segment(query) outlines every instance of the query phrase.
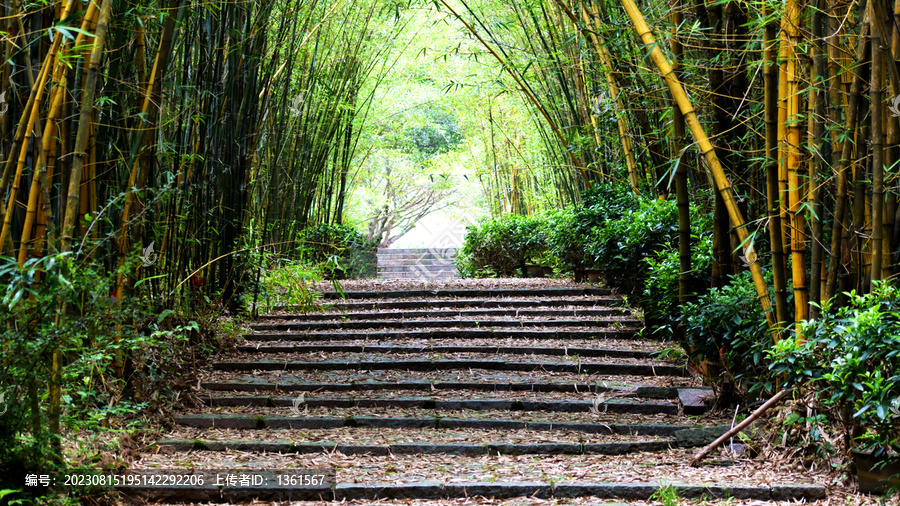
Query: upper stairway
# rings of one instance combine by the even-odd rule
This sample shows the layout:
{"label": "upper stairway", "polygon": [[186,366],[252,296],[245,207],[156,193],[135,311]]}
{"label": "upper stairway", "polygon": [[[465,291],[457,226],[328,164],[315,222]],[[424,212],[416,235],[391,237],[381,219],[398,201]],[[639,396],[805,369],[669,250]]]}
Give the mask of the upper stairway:
{"label": "upper stairway", "polygon": [[436,279],[457,278],[458,274],[455,263],[456,248],[441,249],[431,248],[407,249],[392,249],[380,248],[377,252],[377,277],[383,279]]}

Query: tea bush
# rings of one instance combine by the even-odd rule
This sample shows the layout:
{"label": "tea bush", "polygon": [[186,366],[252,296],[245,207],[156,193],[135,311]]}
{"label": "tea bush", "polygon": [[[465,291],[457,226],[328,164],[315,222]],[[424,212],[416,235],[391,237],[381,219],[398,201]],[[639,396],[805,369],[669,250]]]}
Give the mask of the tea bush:
{"label": "tea bush", "polygon": [[[643,291],[640,301],[644,309],[645,323],[650,333],[655,337],[666,340],[674,339],[680,332],[676,329],[681,308],[679,302],[679,286],[680,262],[678,247],[667,247],[646,258],[647,273]],[[689,293],[694,296],[706,294],[711,279],[710,273],[713,260],[712,251],[712,236],[709,232],[692,233],[691,248],[691,270],[689,274]],[[691,227],[697,230],[707,230],[709,229]]]}
{"label": "tea bush", "polygon": [[367,238],[349,225],[319,224],[302,230],[298,233],[301,242],[299,260],[307,264],[324,264],[327,277],[366,278],[376,277],[377,264],[376,259],[377,246],[366,239]]}
{"label": "tea bush", "polygon": [[767,324],[749,270],[732,277],[728,285],[714,289],[683,305],[679,321],[685,336],[682,344],[694,360],[708,362],[721,368],[721,379],[732,386],[742,395],[760,389],[773,391],[773,382],[768,370],[767,352],[772,342],[767,333]]}
{"label": "tea bush", "polygon": [[640,200],[647,197],[635,196],[628,185],[614,182],[605,182],[596,184],[582,193],[582,205],[576,206],[576,210],[579,214],[579,221],[584,221],[588,226],[592,227],[609,220],[615,220],[621,218],[627,214],[638,209]]}
{"label": "tea bush", "polygon": [[460,274],[465,277],[504,276],[513,275],[518,267],[536,261],[544,256],[547,250],[547,242],[546,219],[542,216],[507,215],[497,220],[484,220],[468,228],[463,245],[457,253],[456,262]]}
{"label": "tea bush", "polygon": [[549,267],[553,267],[561,272],[572,272],[576,265],[582,265],[584,254],[584,236],[577,231],[582,227],[574,207],[561,210],[544,215],[545,223],[544,227],[547,237],[547,250],[540,263]]}
{"label": "tea bush", "polygon": [[593,229],[637,209],[638,203],[627,186],[615,183],[599,183],[582,193],[582,204],[561,210],[556,210],[533,216],[506,215],[496,220],[485,220],[467,229],[464,245],[457,254],[457,268],[463,277],[512,275],[519,266],[530,263],[553,267],[560,273],[569,273],[584,265],[586,240]]}
{"label": "tea bush", "polygon": [[802,330],[805,339],[787,338],[780,341],[770,353],[772,361],[771,371],[785,378],[787,384],[814,393],[817,411],[825,414],[840,426],[847,428],[847,441],[856,440],[863,449],[870,449],[878,453],[889,451],[900,454],[900,289],[885,282],[875,282],[871,293],[863,295],[850,292],[847,306],[839,308],[823,305],[820,319],[803,323]]}
{"label": "tea bush", "polygon": [[547,214],[545,218],[549,251],[552,257],[544,264],[549,264],[562,272],[571,272],[577,268],[582,268],[591,261],[586,250],[588,238],[593,230],[612,220],[616,220],[638,208],[638,201],[628,186],[616,183],[608,182],[596,184],[582,193],[582,203],[562,211]]}
{"label": "tea bush", "polygon": [[678,217],[675,201],[640,199],[636,208],[624,210],[621,216],[615,219],[609,219],[593,228],[585,241],[586,264],[602,271],[608,285],[620,288],[630,293],[638,291],[648,274],[646,259],[651,257],[655,252],[677,246],[678,234]]}

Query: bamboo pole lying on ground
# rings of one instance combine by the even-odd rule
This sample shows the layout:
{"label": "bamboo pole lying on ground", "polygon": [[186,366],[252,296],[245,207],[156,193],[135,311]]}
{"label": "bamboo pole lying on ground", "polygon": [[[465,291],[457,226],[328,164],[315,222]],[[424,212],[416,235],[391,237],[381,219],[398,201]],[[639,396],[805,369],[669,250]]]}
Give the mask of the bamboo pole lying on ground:
{"label": "bamboo pole lying on ground", "polygon": [[[760,264],[756,260],[756,254],[753,250],[753,242],[746,229],[744,220],[735,200],[732,188],[713,147],[701,125],[694,109],[671,65],[666,59],[639,9],[632,0],[620,0],[630,18],[638,35],[646,48],[650,48],[649,56],[660,72],[682,113],[706,161],[718,191],[724,201],[733,226],[744,248],[759,300],[766,318],[769,331],[775,331],[776,324],[767,287]],[[773,332],[773,339],[778,340]]]}
{"label": "bamboo pole lying on ground", "polygon": [[766,411],[786,394],[788,390],[781,390],[761,406],[743,421],[698,452],[691,460],[690,465],[695,466],[708,454],[722,443],[741,431],[758,418]]}

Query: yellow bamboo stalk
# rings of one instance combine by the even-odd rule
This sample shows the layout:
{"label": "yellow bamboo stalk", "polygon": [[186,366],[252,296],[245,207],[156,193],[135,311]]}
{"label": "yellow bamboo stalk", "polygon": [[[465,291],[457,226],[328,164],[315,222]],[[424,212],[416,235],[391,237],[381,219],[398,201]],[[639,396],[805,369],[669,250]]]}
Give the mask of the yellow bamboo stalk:
{"label": "yellow bamboo stalk", "polygon": [[[128,225],[131,213],[135,200],[133,189],[137,180],[139,168],[146,163],[139,152],[132,165],[127,184],[126,195],[124,201],[119,238],[119,251],[118,270],[116,286],[116,296],[120,301],[124,296],[126,277],[122,270],[127,252],[128,244]],[[159,75],[168,58],[168,53],[171,46],[171,40],[174,28],[174,18],[170,17],[166,22],[161,36],[153,66],[147,82],[141,109],[141,118],[147,118],[152,98],[157,91],[156,84],[161,81]],[[143,120],[140,130],[144,129]],[[169,13],[169,16],[174,16],[174,13]],[[142,149],[144,142],[138,149]]]}
{"label": "yellow bamboo stalk", "polygon": [[135,44],[135,63],[138,76],[138,82],[142,89],[146,89],[146,50],[143,25],[138,23],[134,38]]}
{"label": "yellow bamboo stalk", "polygon": [[[81,216],[92,215],[96,212],[98,204],[96,178],[97,145],[96,138],[96,127],[98,112],[95,108],[88,132],[87,149],[87,157],[82,178],[82,192],[79,211]],[[88,76],[90,69],[90,51],[88,47],[83,54],[83,76]],[[90,229],[91,239],[97,240],[99,236],[99,227],[90,227],[82,232],[82,239],[86,234]],[[99,12],[92,20],[90,30],[93,34],[96,30]],[[143,78],[144,68],[139,66],[140,77]],[[138,30],[143,33],[140,25]],[[138,50],[143,51],[142,45]],[[143,53],[139,56],[143,59]]]}
{"label": "yellow bamboo stalk", "polygon": [[[36,254],[43,250],[45,236],[50,235],[50,243],[53,243],[54,229],[52,219],[51,200],[49,189],[54,174],[57,145],[57,139],[62,139],[63,143],[66,137],[58,127],[58,119],[62,114],[62,107],[65,103],[69,65],[57,64],[52,86],[54,94],[51,100],[50,112],[44,132],[39,170],[40,178],[33,181],[32,192],[39,191],[38,203],[41,213],[36,213],[37,224],[34,235],[32,251]],[[96,4],[92,3],[85,13],[81,31],[78,35],[73,46],[78,47],[83,46],[86,38],[85,29],[92,33],[95,31],[99,11]],[[30,239],[31,228],[28,224],[26,214],[26,223],[23,229],[19,260],[21,266],[27,258],[27,245]],[[87,75],[90,49],[82,51],[82,56],[85,61],[85,75]],[[40,186],[35,188],[36,181]],[[65,150],[65,145],[60,146]]]}
{"label": "yellow bamboo stalk", "polygon": [[797,25],[800,19],[800,8],[795,0],[787,0],[786,15],[783,19],[786,65],[785,85],[786,116],[784,126],[785,136],[784,140],[785,166],[788,176],[788,192],[789,214],[791,226],[790,234],[791,239],[792,276],[794,288],[795,318],[797,338],[802,339],[801,322],[808,319],[808,287],[806,281],[805,244],[805,219],[801,211],[802,202],[800,173],[801,161],[800,143],[801,135],[801,100],[797,73],[798,69],[796,49],[800,40],[800,32]]}
{"label": "yellow bamboo stalk", "polygon": [[633,194],[639,194],[639,189],[637,165],[632,142],[632,137],[625,117],[627,109],[622,98],[614,73],[614,68],[608,53],[604,46],[599,46],[599,55],[601,62],[606,70],[605,75],[610,92],[616,106],[616,114],[617,125],[626,161],[626,165]]}
{"label": "yellow bamboo stalk", "polygon": [[[91,54],[91,66],[82,95],[82,104],[73,155],[74,159],[70,176],[65,215],[60,242],[61,252],[71,251],[71,244],[77,213],[82,169],[84,164],[88,127],[93,117],[94,96],[99,73],[109,18],[112,6],[112,0],[103,0]],[[59,434],[59,424],[61,412],[61,359],[59,350],[55,347],[51,354],[51,378],[49,388],[49,404],[48,417],[51,434]],[[65,308],[61,308],[58,314],[62,314]],[[85,17],[92,20],[92,14]]]}
{"label": "yellow bamboo stalk", "polygon": [[[751,256],[749,249],[753,247],[751,239],[745,227],[745,223],[734,197],[733,190],[713,147],[701,124],[693,107],[671,65],[663,54],[643,16],[632,0],[620,0],[643,44],[651,50],[649,56],[660,72],[685,119],[708,165],[711,175],[719,193],[724,201],[733,226],[741,242],[745,247],[745,257],[755,259],[755,250]],[[764,312],[769,330],[774,332],[776,324],[767,287],[760,264],[756,261],[752,261],[749,266],[760,303]],[[773,332],[773,339],[777,340],[777,335]]]}
{"label": "yellow bamboo stalk", "polygon": [[[596,7],[592,6],[590,14],[586,5],[581,11],[583,24],[588,25],[593,25],[594,30],[582,29],[583,33],[591,42],[598,57],[604,69],[604,74],[612,99],[616,106],[616,120],[632,191],[636,195],[640,192],[639,188],[636,159],[632,144],[631,136],[625,116],[627,111],[616,78],[616,72],[604,41],[598,34],[601,27]],[[578,20],[574,14],[562,0],[555,0],[558,4],[576,26],[578,25]]]}
{"label": "yellow bamboo stalk", "polygon": [[[20,185],[22,173],[27,159],[28,147],[31,141],[33,129],[40,111],[40,104],[43,97],[43,93],[49,71],[51,58],[58,46],[55,42],[39,76],[39,88],[35,96],[34,104],[28,116],[26,128],[10,193],[4,216],[2,230],[0,230],[0,250],[4,248],[11,236],[10,234],[13,210]],[[10,153],[10,161],[13,157],[13,153]]]}
{"label": "yellow bamboo stalk", "polygon": [[[785,255],[789,254],[792,246],[790,232],[788,180],[787,159],[786,146],[788,145],[786,127],[788,121],[787,78],[787,37],[781,37],[778,54],[778,116],[777,129],[778,151],[778,194],[779,212],[782,225],[782,243]],[[782,25],[786,24],[783,19]]]}
{"label": "yellow bamboo stalk", "polygon": [[[46,84],[50,74],[50,69],[56,66],[50,63],[56,61],[63,35],[57,31],[51,47],[46,56],[40,71],[37,83],[33,85],[33,89],[16,134],[16,139],[22,139],[22,147],[18,147],[15,142],[7,160],[6,167],[0,186],[0,190],[5,188],[16,151],[18,149],[19,157],[8,202],[5,209],[0,205],[0,213],[3,213],[3,226],[0,232],[0,250],[4,249],[11,236],[11,227],[12,213],[20,183],[34,126],[37,120]],[[66,5],[61,19],[67,18],[75,2],[70,0]],[[85,15],[85,21],[91,18],[96,8],[91,1]],[[79,38],[83,39],[83,35],[79,33]],[[86,28],[83,21],[82,30]]]}
{"label": "yellow bamboo stalk", "polygon": [[89,128],[93,118],[93,110],[96,85],[98,78],[112,4],[112,0],[103,0],[94,40],[94,46],[91,53],[89,71],[82,97],[82,101],[75,143],[73,150],[73,160],[68,189],[66,207],[60,239],[60,247],[63,252],[71,251],[71,247],[79,203],[82,172],[87,155],[85,151],[87,145]]}
{"label": "yellow bamboo stalk", "polygon": [[[766,24],[763,39],[764,57],[765,65],[763,70],[765,91],[764,96],[764,119],[766,127],[765,139],[766,153],[766,204],[769,221],[768,230],[769,234],[772,264],[776,319],[781,327],[788,321],[786,264],[784,255],[782,225],[779,200],[778,159],[779,144],[778,133],[778,86],[777,45],[776,39],[777,23],[773,21]],[[763,16],[767,18],[768,10],[764,7]]]}
{"label": "yellow bamboo stalk", "polygon": [[41,150],[39,154],[39,160],[33,176],[20,243],[18,259],[19,266],[23,266],[28,256],[29,245],[32,240],[32,232],[37,216],[41,191],[42,174],[48,169],[48,160],[52,158],[50,151],[56,137],[56,120],[59,116],[65,93],[64,67],[57,67],[54,81],[56,85],[51,92],[50,109],[48,117],[45,124]]}

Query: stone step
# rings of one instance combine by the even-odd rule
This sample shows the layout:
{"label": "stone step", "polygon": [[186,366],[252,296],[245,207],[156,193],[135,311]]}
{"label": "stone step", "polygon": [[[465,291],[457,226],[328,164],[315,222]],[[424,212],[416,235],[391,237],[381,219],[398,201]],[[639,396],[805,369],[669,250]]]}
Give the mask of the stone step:
{"label": "stone step", "polygon": [[[566,413],[582,413],[587,412],[647,414],[647,413],[672,414],[682,409],[685,414],[698,415],[708,411],[705,400],[712,397],[712,391],[706,388],[632,387],[602,387],[593,392],[589,389],[564,392],[547,392],[539,388],[534,391],[522,390],[484,391],[474,395],[471,390],[432,389],[427,398],[416,394],[425,389],[407,390],[398,389],[402,384],[382,384],[381,388],[357,389],[370,393],[364,398],[342,396],[352,388],[345,384],[292,384],[297,388],[304,386],[309,390],[299,390],[299,396],[279,398],[269,395],[251,395],[239,394],[253,387],[246,383],[229,386],[220,382],[212,384],[203,398],[206,406],[296,407],[301,402],[305,409],[319,407],[342,408],[385,408],[406,409],[500,411],[542,411]],[[232,394],[217,396],[212,393],[229,390]],[[306,398],[307,391],[315,391],[316,397]],[[279,389],[286,394],[290,388]],[[377,386],[369,383],[369,387]]]}
{"label": "stone step", "polygon": [[442,267],[449,270],[456,270],[456,263],[451,260],[439,259],[429,259],[423,258],[421,259],[395,260],[382,262],[378,262],[377,267],[378,270],[388,270],[396,268],[407,269],[431,267]]}
{"label": "stone step", "polygon": [[[538,411],[568,413],[591,412],[593,408],[606,413],[651,414],[678,414],[679,407],[676,402],[605,399],[595,404],[592,400],[543,400],[473,399],[437,399],[425,397],[359,398],[328,398],[302,397],[302,406],[337,408],[397,408],[401,409],[418,408],[440,411],[453,410],[494,411]],[[205,405],[213,407],[241,407],[288,408],[295,407],[296,398],[288,397],[254,396],[239,395],[241,396],[217,396],[200,398]]]}
{"label": "stone step", "polygon": [[376,271],[380,273],[398,273],[421,272],[438,272],[443,271],[454,272],[458,272],[455,264],[444,262],[429,262],[427,263],[415,261],[396,263],[391,265],[377,264]]}
{"label": "stone step", "polygon": [[677,445],[676,439],[662,439],[654,441],[593,443],[542,443],[520,444],[489,442],[478,444],[452,443],[400,443],[388,445],[364,444],[353,444],[324,441],[319,442],[251,441],[215,441],[192,439],[164,439],[156,442],[155,446],[178,451],[201,451],[222,452],[226,451],[308,454],[327,453],[335,451],[348,455],[433,455],[437,454],[474,456],[483,455],[591,455],[623,455],[631,453],[663,451]]}
{"label": "stone step", "polygon": [[376,265],[380,267],[388,265],[403,265],[430,264],[441,264],[455,267],[456,263],[454,257],[447,257],[436,255],[422,255],[420,256],[405,256],[379,257],[377,261]]}
{"label": "stone step", "polygon": [[[375,340],[362,336],[357,339],[346,339],[335,342],[304,342],[272,340],[240,343],[239,346],[257,348],[267,347],[318,346],[353,346],[357,347],[386,346],[406,347],[412,349],[427,350],[436,347],[450,347],[458,347],[464,349],[453,353],[479,353],[479,349],[487,356],[496,356],[498,348],[508,348],[512,351],[528,351],[533,350],[538,354],[543,354],[539,350],[547,350],[546,355],[575,359],[584,358],[580,355],[565,350],[582,349],[587,350],[590,356],[592,350],[599,350],[599,354],[606,350],[614,353],[645,352],[666,360],[671,354],[675,362],[681,361],[685,355],[671,349],[663,348],[664,344],[652,339],[633,337],[621,340],[605,339],[600,343],[595,339],[542,339],[512,338],[501,340],[488,338],[482,339],[469,339],[462,341],[455,339],[418,339],[405,337],[398,339]],[[620,358],[630,358],[624,355]],[[233,356],[242,356],[239,353]],[[430,353],[426,351],[417,353]]]}
{"label": "stone step", "polygon": [[395,255],[414,254],[438,252],[455,252],[459,250],[456,248],[386,248],[379,248],[376,254],[381,255]]}
{"label": "stone step", "polygon": [[[665,486],[674,491],[679,499],[711,500],[728,498],[729,504],[736,499],[760,502],[778,501],[805,502],[825,498],[827,494],[826,486],[808,483],[769,483],[762,485],[739,483],[687,483],[668,480],[629,482],[581,481],[568,479],[544,481],[536,480],[507,481],[497,480],[488,481],[456,480],[447,483],[437,480],[366,482],[331,482],[320,486],[278,485],[273,472],[269,472],[272,476],[264,486],[243,486],[238,483],[223,486],[214,484],[215,477],[209,476],[204,485],[190,485],[175,487],[144,485],[118,486],[117,490],[130,499],[146,502],[203,502],[224,503],[270,501],[349,501],[453,499],[470,501],[474,498],[483,497],[499,500],[521,497],[528,497],[536,500],[584,498],[647,501]],[[222,471],[247,476],[265,475],[268,471],[237,466]],[[193,469],[185,469],[179,473],[188,476],[205,472]],[[396,455],[406,456],[401,452],[408,447],[398,446]],[[477,454],[469,458],[486,458]],[[147,474],[152,476],[155,470],[147,470]],[[598,457],[608,454],[597,452]],[[138,484],[148,480],[136,480]],[[234,446],[248,447],[239,443]]]}
{"label": "stone step", "polygon": [[577,347],[563,348],[548,348],[513,346],[491,346],[431,345],[408,346],[398,345],[349,345],[327,344],[304,345],[292,344],[293,345],[255,346],[249,345],[239,346],[238,351],[245,353],[298,353],[302,354],[319,352],[332,353],[371,353],[375,354],[428,353],[442,354],[449,353],[470,353],[524,355],[538,355],[580,357],[634,358],[653,358],[657,353],[650,351],[623,349],[610,349]]}
{"label": "stone step", "polygon": [[414,259],[418,259],[422,258],[429,259],[443,259],[453,261],[457,255],[457,250],[443,250],[437,249],[435,250],[431,250],[416,252],[388,253],[382,252],[376,253],[376,257],[379,262],[384,261]]}
{"label": "stone step", "polygon": [[408,319],[428,317],[432,318],[471,317],[481,316],[490,317],[515,317],[534,318],[541,317],[558,318],[562,317],[597,318],[628,315],[628,311],[622,308],[613,308],[591,307],[589,308],[542,309],[522,308],[518,309],[488,308],[460,309],[438,309],[432,308],[416,311],[408,310],[373,312],[343,312],[336,314],[331,312],[299,314],[273,314],[261,315],[259,321],[279,320],[322,321],[337,319],[350,320]]}
{"label": "stone step", "polygon": [[251,341],[329,341],[367,339],[374,341],[406,338],[411,339],[510,339],[520,337],[524,339],[628,339],[636,337],[637,329],[554,330],[534,329],[527,328],[512,330],[479,328],[479,329],[402,330],[374,331],[359,332],[355,331],[338,332],[312,331],[305,333],[275,332],[244,334],[244,340]]}
{"label": "stone step", "polygon": [[562,382],[554,383],[521,381],[517,382],[457,381],[432,381],[415,379],[387,381],[363,381],[345,382],[302,381],[286,378],[276,383],[254,378],[208,381],[200,383],[200,388],[210,391],[253,392],[320,392],[324,391],[339,392],[357,391],[361,392],[384,391],[462,391],[506,393],[511,392],[564,392],[597,394],[608,393],[623,394],[646,398],[670,399],[679,397],[679,389],[665,386],[620,386],[596,383]]}
{"label": "stone step", "polygon": [[[444,299],[412,298],[413,300],[359,301],[341,301],[327,304],[324,308],[324,312],[333,311],[359,311],[405,309],[471,308],[507,309],[518,308],[547,308],[570,307],[596,308],[605,309],[618,307],[622,306],[622,299],[614,296],[599,296],[599,297],[577,299],[569,298],[531,300],[511,299]],[[279,306],[274,309],[281,312],[296,310],[296,308]]]}
{"label": "stone step", "polygon": [[390,273],[377,275],[376,279],[385,280],[427,280],[431,281],[442,280],[450,280],[459,278],[457,273],[449,271],[441,271],[443,272],[425,273]]}
{"label": "stone step", "polygon": [[492,360],[480,359],[403,360],[391,357],[384,360],[333,361],[327,360],[312,362],[291,362],[256,360],[252,362],[232,361],[214,362],[212,366],[214,370],[225,371],[296,371],[373,370],[444,371],[479,369],[495,371],[527,371],[564,372],[578,374],[591,374],[645,376],[687,376],[688,372],[684,366],[618,363],[575,363],[553,362],[517,362],[496,359]]}
{"label": "stone step", "polygon": [[[725,497],[762,501],[821,499],[826,491],[799,473],[767,468],[760,460],[728,456],[726,476],[718,468],[689,468],[694,447],[705,445],[726,431],[733,418],[707,410],[712,390],[699,387],[682,364],[660,358],[665,345],[639,336],[640,320],[630,316],[622,298],[603,288],[549,281],[508,289],[502,280],[485,288],[428,276],[456,276],[455,268],[439,260],[453,250],[379,251],[379,276],[390,279],[422,278],[429,282],[384,282],[381,286],[422,288],[345,292],[346,299],[334,292],[324,293],[325,311],[308,315],[284,314],[266,316],[231,354],[217,358],[198,372],[201,406],[182,409],[169,433],[136,464],[144,468],[204,468],[273,474],[282,466],[330,472],[327,483],[311,487],[133,487],[123,493],[150,502],[334,500],[347,501],[492,498],[528,497],[532,500],[582,498],[581,504],[615,496],[621,500],[645,501],[675,478],[680,498]],[[736,480],[748,475],[757,486]]]}
{"label": "stone step", "polygon": [[209,368],[200,375],[200,384],[230,384],[236,392],[243,385],[243,391],[254,391],[253,385],[259,386],[259,392],[278,390],[291,391],[313,384],[352,384],[351,389],[362,390],[370,388],[381,389],[402,384],[407,385],[412,389],[421,388],[436,392],[442,390],[448,391],[456,389],[485,392],[514,390],[527,387],[535,391],[580,392],[590,391],[601,392],[611,389],[630,389],[640,387],[666,387],[687,388],[698,386],[695,380],[685,376],[629,376],[599,373],[590,375],[568,372],[524,371],[503,371],[480,369],[460,370],[432,370],[418,371],[390,369],[365,370],[359,369],[321,370],[259,370],[251,372],[234,371],[230,372],[216,371]]}
{"label": "stone step", "polygon": [[[430,298],[441,297],[495,298],[500,297],[564,297],[587,296],[608,296],[612,293],[610,289],[602,287],[593,287],[589,288],[559,288],[515,289],[498,288],[490,289],[419,289],[380,291],[345,291],[342,295],[336,292],[326,292],[322,294],[324,299],[405,299],[419,297],[426,297]],[[621,300],[621,297],[610,297],[610,299]]]}
{"label": "stone step", "polygon": [[[702,500],[726,499],[730,502],[734,499],[769,501],[807,502],[825,498],[827,494],[826,486],[813,484],[791,484],[754,485],[725,483],[688,483],[665,481],[635,482],[533,481],[459,481],[421,480],[408,482],[389,481],[376,483],[361,483],[349,482],[323,486],[240,486],[192,485],[177,487],[169,487],[146,485],[120,486],[115,489],[127,497],[146,503],[194,503],[205,502],[229,504],[243,502],[250,503],[284,501],[305,501],[330,502],[400,500],[469,500],[480,497],[489,498],[493,501],[520,497],[538,500],[583,498],[648,501],[661,489],[674,490],[678,498]],[[260,471],[243,469],[244,474],[255,475]],[[241,474],[242,468],[233,468],[234,474]],[[188,474],[195,470],[187,469]]]}
{"label": "stone step", "polygon": [[329,330],[343,329],[352,330],[380,328],[385,329],[465,328],[486,328],[491,329],[516,327],[520,328],[531,327],[589,327],[602,328],[606,327],[623,328],[639,328],[640,320],[627,317],[611,318],[569,319],[485,319],[478,320],[468,319],[430,319],[374,320],[297,322],[281,323],[253,324],[249,327],[255,331],[292,331]]}
{"label": "stone step", "polygon": [[446,254],[438,252],[427,252],[425,253],[403,254],[386,255],[380,254],[377,255],[377,263],[388,262],[413,263],[418,261],[429,260],[434,260],[452,263],[455,263],[455,253],[451,254]]}
{"label": "stone step", "polygon": [[[343,427],[331,429],[279,429],[275,431],[268,429],[197,429],[189,427],[174,427],[165,439],[179,441],[189,441],[200,439],[217,444],[228,443],[251,443],[263,445],[267,442],[282,444],[287,443],[303,444],[302,448],[315,452],[306,443],[319,444],[319,449],[326,441],[332,447],[336,444],[363,447],[383,447],[413,445],[424,454],[428,453],[428,445],[480,444],[513,445],[547,444],[572,445],[607,443],[621,444],[664,441],[671,447],[693,447],[703,444],[704,438],[709,441],[726,431],[729,425],[723,423],[703,429],[687,429],[675,432],[675,436],[662,436],[623,434],[591,434],[582,432],[509,430],[484,432],[480,430],[420,428],[410,430],[404,429],[353,427]],[[249,452],[254,450],[245,446]]]}
{"label": "stone step", "polygon": [[452,264],[440,263],[422,264],[417,263],[413,264],[389,265],[380,265],[376,268],[378,273],[400,273],[437,272],[457,272],[456,266]]}
{"label": "stone step", "polygon": [[453,268],[448,268],[442,267],[434,269],[421,269],[415,266],[408,268],[398,268],[395,270],[377,270],[377,277],[381,279],[420,279],[443,278],[458,278],[458,272]]}
{"label": "stone step", "polygon": [[[562,431],[580,432],[588,434],[608,434],[646,436],[675,437],[676,432],[696,428],[690,425],[657,423],[635,424],[618,424],[497,418],[414,417],[362,416],[276,416],[229,414],[193,414],[174,417],[174,423],[181,426],[205,429],[213,428],[237,430],[328,429],[350,427],[396,429],[463,429],[492,431],[497,430]],[[722,427],[720,433],[727,431],[727,427]]]}
{"label": "stone step", "polygon": [[379,279],[417,279],[426,280],[432,278],[459,278],[458,272],[454,266],[434,266],[434,268],[427,267],[423,268],[415,265],[414,266],[386,269],[378,269],[376,272]]}

